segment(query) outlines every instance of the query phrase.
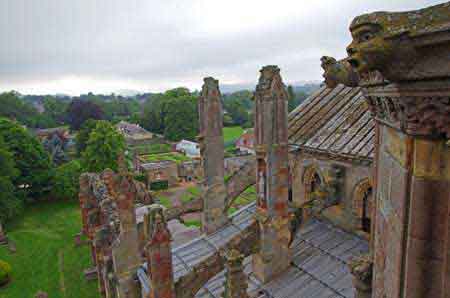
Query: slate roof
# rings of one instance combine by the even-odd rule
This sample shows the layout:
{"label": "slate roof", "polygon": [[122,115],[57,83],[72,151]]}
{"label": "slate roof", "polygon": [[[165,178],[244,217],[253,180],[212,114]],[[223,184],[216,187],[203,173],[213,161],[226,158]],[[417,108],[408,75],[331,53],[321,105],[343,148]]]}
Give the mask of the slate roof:
{"label": "slate roof", "polygon": [[[283,275],[268,284],[262,285],[252,272],[251,256],[245,259],[245,272],[248,277],[249,293],[265,293],[257,297],[276,298],[354,298],[354,290],[352,286],[351,277],[347,264],[350,257],[368,252],[368,241],[343,231],[327,223],[312,219],[299,231],[292,245],[293,260],[292,265]],[[224,246],[226,242],[245,228],[249,226],[256,210],[254,202],[233,214],[231,223],[212,235],[200,237],[185,245],[172,249],[175,280],[177,280],[191,270],[193,265],[197,264]],[[224,290],[225,272],[223,271],[210,280],[197,294],[196,298],[219,298]],[[145,276],[144,269],[146,265],[138,271],[143,289],[148,288],[148,282]]]}
{"label": "slate roof", "polygon": [[359,87],[355,88],[346,87],[341,84],[336,87],[331,89],[324,86],[320,88],[289,114],[288,123],[289,142],[292,146],[303,149],[315,152],[324,153],[331,155],[356,159],[364,159],[371,160],[374,154],[375,124]]}

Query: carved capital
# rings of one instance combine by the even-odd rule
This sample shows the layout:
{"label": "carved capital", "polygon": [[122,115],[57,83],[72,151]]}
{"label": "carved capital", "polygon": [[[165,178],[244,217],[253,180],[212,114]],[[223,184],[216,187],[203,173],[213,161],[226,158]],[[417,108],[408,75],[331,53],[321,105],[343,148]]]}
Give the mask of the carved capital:
{"label": "carved capital", "polygon": [[438,138],[450,138],[450,80],[445,81],[413,83],[393,84],[385,86],[373,87],[367,89],[367,102],[372,115],[378,119],[384,121],[410,135]]}

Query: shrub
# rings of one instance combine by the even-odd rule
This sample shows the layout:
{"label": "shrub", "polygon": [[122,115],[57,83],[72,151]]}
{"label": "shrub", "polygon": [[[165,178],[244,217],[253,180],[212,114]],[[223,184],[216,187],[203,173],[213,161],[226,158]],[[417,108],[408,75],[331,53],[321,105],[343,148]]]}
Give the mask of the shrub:
{"label": "shrub", "polygon": [[0,261],[0,286],[4,285],[10,281],[11,275],[12,270],[10,265],[7,263],[1,260]]}

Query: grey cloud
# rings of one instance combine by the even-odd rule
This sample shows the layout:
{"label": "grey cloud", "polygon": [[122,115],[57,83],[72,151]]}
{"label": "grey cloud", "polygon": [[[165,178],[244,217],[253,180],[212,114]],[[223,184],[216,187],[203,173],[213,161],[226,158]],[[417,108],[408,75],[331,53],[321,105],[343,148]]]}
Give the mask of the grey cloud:
{"label": "grey cloud", "polygon": [[[279,64],[289,81],[320,79],[319,58],[323,55],[343,56],[345,47],[350,39],[347,27],[353,17],[362,13],[381,9],[390,10],[413,9],[443,2],[434,0],[400,1],[382,0],[369,2],[357,0],[337,1],[325,1],[331,5],[307,17],[286,19],[282,22],[274,22],[253,30],[230,34],[217,34],[208,30],[200,31],[189,6],[190,1],[163,0],[159,1],[65,0],[1,0],[0,5],[0,79],[3,87],[16,84],[24,86],[29,82],[45,82],[72,75],[97,79],[129,80],[144,83],[168,81],[179,82],[198,80],[200,85],[202,76],[211,74],[225,80],[255,81],[260,67],[266,64]],[[286,5],[286,9],[301,9],[296,0],[293,6]],[[256,5],[253,13],[259,14]]]}

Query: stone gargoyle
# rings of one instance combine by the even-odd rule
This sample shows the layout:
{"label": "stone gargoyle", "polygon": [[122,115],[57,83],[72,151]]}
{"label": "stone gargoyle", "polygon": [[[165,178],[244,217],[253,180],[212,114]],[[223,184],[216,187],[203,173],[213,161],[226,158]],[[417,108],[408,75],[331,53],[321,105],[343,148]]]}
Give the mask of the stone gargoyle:
{"label": "stone gargoyle", "polygon": [[350,26],[352,37],[352,42],[347,48],[348,57],[339,61],[329,57],[322,57],[322,66],[325,72],[324,76],[329,87],[336,86],[339,82],[351,87],[359,80],[355,76],[355,71],[362,80],[367,80],[375,73],[379,73],[384,79],[393,82],[436,76],[447,73],[450,68],[448,51],[442,49],[448,49],[448,40],[450,33],[450,2],[418,10],[405,12],[376,12],[359,16],[354,19]]}

